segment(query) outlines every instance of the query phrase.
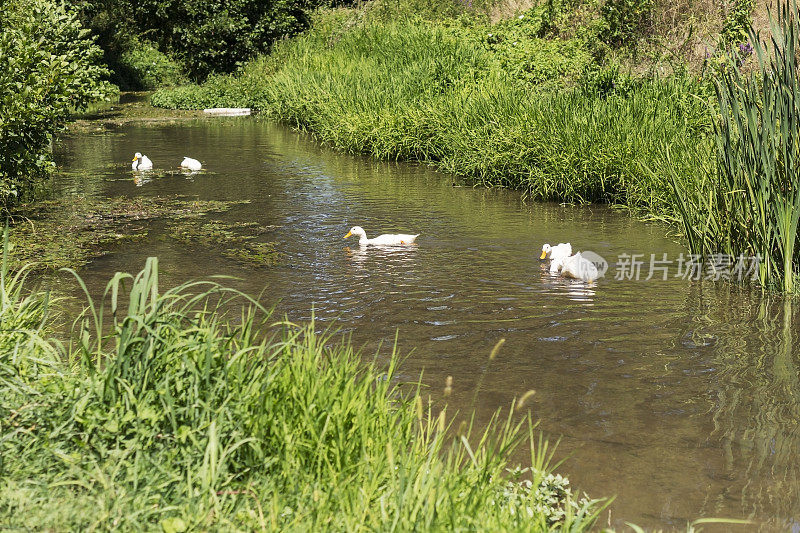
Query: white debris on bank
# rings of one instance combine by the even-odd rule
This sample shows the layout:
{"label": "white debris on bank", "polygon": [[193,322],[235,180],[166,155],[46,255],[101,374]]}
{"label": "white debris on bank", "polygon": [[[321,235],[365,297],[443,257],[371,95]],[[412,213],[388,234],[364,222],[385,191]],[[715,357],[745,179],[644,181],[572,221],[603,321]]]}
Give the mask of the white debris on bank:
{"label": "white debris on bank", "polygon": [[202,111],[206,114],[213,116],[248,116],[252,113],[250,108],[211,108],[209,109],[205,109]]}

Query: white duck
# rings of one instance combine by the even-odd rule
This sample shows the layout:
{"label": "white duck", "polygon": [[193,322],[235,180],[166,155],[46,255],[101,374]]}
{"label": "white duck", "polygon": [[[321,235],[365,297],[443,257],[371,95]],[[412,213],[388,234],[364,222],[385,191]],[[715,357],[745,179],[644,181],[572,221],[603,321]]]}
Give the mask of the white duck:
{"label": "white duck", "polygon": [[396,246],[413,244],[419,235],[420,234],[384,234],[374,238],[368,239],[364,230],[359,225],[351,228],[349,232],[343,237],[346,239],[352,235],[355,235],[359,237],[359,244],[362,246],[372,245],[383,246]]}
{"label": "white duck", "polygon": [[131,165],[133,171],[142,170],[150,170],[153,168],[153,164],[151,160],[147,156],[140,153],[141,152],[136,152]]}
{"label": "white duck", "polygon": [[[599,273],[597,268],[594,263],[585,258],[579,252],[572,256],[558,259],[553,261],[551,265],[551,272],[560,272],[563,277],[585,281],[590,283],[598,279]],[[552,269],[555,265],[556,270]]]}
{"label": "white duck", "polygon": [[179,166],[183,169],[194,171],[198,171],[202,169],[202,165],[201,162],[195,159],[185,156],[183,160]]}
{"label": "white duck", "polygon": [[560,265],[559,260],[568,258],[572,253],[572,248],[570,243],[561,243],[555,246],[548,244],[543,244],[540,260],[551,259],[550,270],[551,273],[557,273],[560,269]]}

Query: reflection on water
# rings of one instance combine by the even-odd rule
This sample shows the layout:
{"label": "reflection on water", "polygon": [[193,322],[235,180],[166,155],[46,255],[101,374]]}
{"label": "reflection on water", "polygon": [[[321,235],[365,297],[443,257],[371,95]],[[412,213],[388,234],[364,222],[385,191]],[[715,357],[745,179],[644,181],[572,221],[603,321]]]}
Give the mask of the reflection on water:
{"label": "reflection on water", "polygon": [[592,305],[596,292],[597,282],[589,283],[578,280],[565,278],[555,273],[551,273],[544,263],[539,267],[542,271],[542,287],[545,292],[550,292],[554,294],[561,294],[565,295],[571,300],[575,302],[580,302],[586,305]]}
{"label": "reflection on water", "polygon": [[[800,420],[800,393],[794,332],[797,322],[797,314],[791,301],[766,298],[754,301],[749,305],[740,305],[727,294],[720,299],[720,305],[699,315],[706,324],[702,327],[714,341],[715,377],[713,383],[713,407],[711,411],[714,429],[710,436],[711,441],[720,443],[724,459],[720,475],[732,482],[732,491],[724,496],[740,504],[743,515],[759,516],[761,509],[772,508],[777,523],[793,524],[797,530],[798,495],[800,491],[800,465],[797,460],[800,443],[798,424]],[[715,511],[719,503],[713,500],[705,502],[709,511]],[[690,301],[694,308],[703,307],[702,303]]]}
{"label": "reflection on water", "polygon": [[[526,405],[548,435],[563,436],[560,452],[573,483],[595,496],[617,494],[610,522],[620,527],[627,519],[647,527],[678,528],[701,516],[749,517],[774,530],[796,526],[800,511],[798,412],[798,352],[793,333],[800,319],[790,304],[733,288],[676,279],[640,281],[614,279],[614,258],[626,253],[678,255],[683,249],[665,236],[663,227],[642,224],[608,208],[523,205],[515,192],[452,187],[452,179],[415,165],[392,164],[334,154],[283,128],[251,118],[192,122],[151,128],[125,126],[112,135],[81,134],[61,140],[56,153],[64,172],[57,184],[60,194],[184,196],[208,200],[250,200],[225,213],[208,216],[226,223],[256,222],[264,242],[277,242],[286,259],[275,267],[253,269],[222,256],[214,246],[181,243],[165,235],[164,224],[154,223],[144,241],[122,244],[82,272],[96,294],[114,271],[138,269],[148,255],[159,255],[166,283],[215,274],[236,275],[236,287],[262,296],[293,320],[306,320],[314,313],[321,323],[335,323],[369,351],[393,342],[398,331],[406,376],[412,379],[422,370],[434,396],[452,375],[450,403],[460,410],[471,408],[478,384],[478,421],[532,388],[537,392]],[[578,250],[593,250],[613,266],[595,285],[554,277],[537,259],[543,242],[569,242]],[[370,233],[421,232],[417,246],[390,249],[354,247],[341,237],[355,224]],[[130,153],[146,152],[156,165],[153,174],[136,182],[129,168]],[[170,167],[186,153],[200,154],[207,170],[187,177]],[[487,354],[501,337],[507,339],[494,362],[487,364]]]}

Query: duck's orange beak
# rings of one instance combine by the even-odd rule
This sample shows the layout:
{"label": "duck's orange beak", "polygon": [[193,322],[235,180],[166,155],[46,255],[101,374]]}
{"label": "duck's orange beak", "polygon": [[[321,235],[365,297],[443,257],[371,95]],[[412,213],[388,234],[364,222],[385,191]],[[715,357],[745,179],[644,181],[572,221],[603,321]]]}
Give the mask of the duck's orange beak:
{"label": "duck's orange beak", "polygon": [[132,160],[132,161],[136,161],[137,159],[135,156]]}
{"label": "duck's orange beak", "polygon": [[540,259],[541,260],[545,259],[547,255],[547,253],[543,250],[541,254]]}
{"label": "duck's orange beak", "polygon": [[352,232],[349,231],[343,238],[346,239],[352,235]]}

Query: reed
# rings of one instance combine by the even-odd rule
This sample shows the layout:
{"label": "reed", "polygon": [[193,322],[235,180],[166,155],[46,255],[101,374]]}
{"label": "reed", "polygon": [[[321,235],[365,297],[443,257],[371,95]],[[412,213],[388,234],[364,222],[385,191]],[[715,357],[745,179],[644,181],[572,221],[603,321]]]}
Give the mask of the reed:
{"label": "reed", "polygon": [[705,174],[697,189],[690,191],[675,186],[676,195],[680,200],[682,220],[692,252],[699,254],[723,253],[735,256],[759,256],[760,260],[758,277],[762,286],[788,293],[798,292],[797,273],[800,251],[797,245],[800,214],[800,189],[796,180],[800,169],[800,87],[798,83],[798,24],[800,13],[795,2],[780,2],[771,21],[771,37],[767,41],[751,29],[749,35],[757,66],[754,73],[743,68],[740,55],[732,55],[716,86],[720,117],[715,126],[717,170]]}
{"label": "reed", "polygon": [[[552,452],[543,441],[534,440],[534,424],[498,413],[484,431],[451,429],[448,415],[422,396],[419,383],[403,384],[396,375],[398,354],[366,359],[332,331],[318,331],[315,323],[300,325],[274,319],[270,311],[251,298],[213,282],[192,282],[161,291],[157,259],[151,258],[137,275],[118,274],[110,281],[102,298],[89,303],[75,322],[70,344],[60,345],[45,339],[47,321],[43,319],[41,295],[20,290],[21,278],[4,276],[3,317],[24,315],[25,338],[7,329],[0,330],[0,479],[0,527],[62,530],[85,529],[162,529],[169,532],[193,529],[278,530],[474,530],[579,531],[591,528],[603,504],[574,498],[565,479],[552,474]],[[513,452],[526,439],[532,447],[530,463],[525,469],[510,463]]]}

